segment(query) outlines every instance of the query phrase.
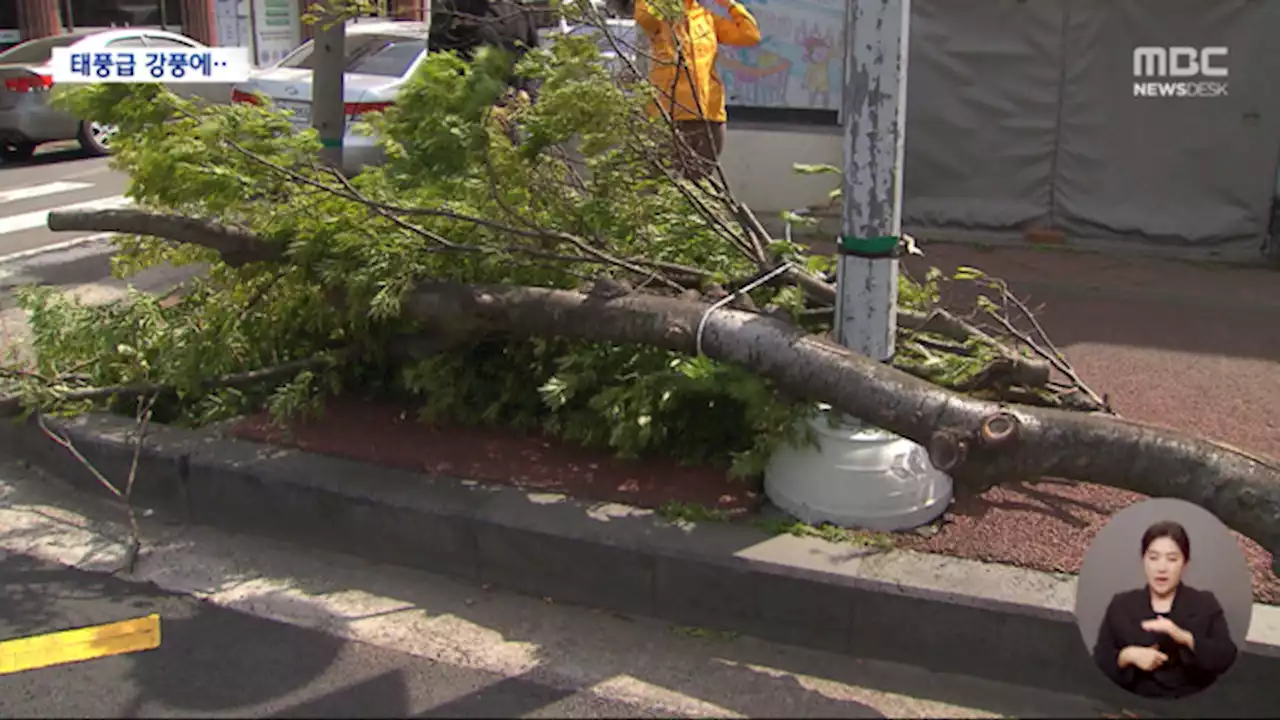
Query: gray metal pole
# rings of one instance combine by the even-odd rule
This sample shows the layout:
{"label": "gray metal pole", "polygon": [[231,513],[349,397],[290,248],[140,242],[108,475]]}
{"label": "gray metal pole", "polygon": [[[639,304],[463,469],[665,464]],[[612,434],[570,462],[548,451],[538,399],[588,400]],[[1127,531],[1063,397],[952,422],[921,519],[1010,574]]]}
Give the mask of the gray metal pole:
{"label": "gray metal pole", "polygon": [[[894,354],[900,237],[909,0],[847,0],[845,81],[842,106],[844,129],[844,206],[838,275],[836,329],[838,342],[879,361],[890,361]],[[765,493],[776,506],[808,523],[822,522],[885,531],[900,531],[932,522],[947,509],[953,497],[953,480],[930,464],[927,451],[914,442],[851,417],[819,412],[808,424],[818,432],[817,448],[781,448],[770,461],[764,477]]]}
{"label": "gray metal pole", "polygon": [[843,217],[837,278],[836,330],[838,342],[877,360],[886,361],[893,359],[899,272],[897,253],[901,231],[902,176],[910,0],[851,0],[846,4],[845,77],[842,106],[844,135]]}
{"label": "gray metal pole", "polygon": [[342,144],[346,120],[344,108],[345,21],[332,12],[333,5],[329,4],[330,11],[316,29],[314,40],[313,67],[312,125],[317,131],[323,144],[322,156],[332,167],[341,168],[343,151]]}

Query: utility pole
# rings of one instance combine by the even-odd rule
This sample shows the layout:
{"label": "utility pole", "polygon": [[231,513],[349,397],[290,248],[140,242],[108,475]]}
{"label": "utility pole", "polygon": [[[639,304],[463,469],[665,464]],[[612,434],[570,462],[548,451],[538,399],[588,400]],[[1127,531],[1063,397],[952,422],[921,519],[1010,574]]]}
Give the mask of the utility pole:
{"label": "utility pole", "polygon": [[[910,0],[847,0],[845,23],[845,58],[842,109],[844,131],[843,209],[837,273],[838,293],[835,311],[836,339],[840,344],[878,361],[889,362],[894,356],[901,236],[902,185]],[[819,448],[781,449],[771,460],[765,474],[765,491],[772,502],[805,522],[855,526],[875,530],[903,530],[930,522],[948,508],[954,487],[950,478],[933,467],[923,446],[855,419],[824,412],[808,422],[817,437]]]}
{"label": "utility pole", "polygon": [[341,169],[342,165],[344,135],[346,119],[344,107],[345,21],[334,9],[335,2],[330,1],[327,6],[326,12],[315,31],[313,57],[313,90],[311,114],[312,127],[316,129],[323,145],[322,156],[330,166]]}
{"label": "utility pole", "polygon": [[837,273],[836,336],[839,343],[879,361],[889,361],[894,356],[899,265],[897,257],[901,232],[902,177],[910,0],[852,0],[846,4],[845,80],[842,103],[844,129],[843,208]]}

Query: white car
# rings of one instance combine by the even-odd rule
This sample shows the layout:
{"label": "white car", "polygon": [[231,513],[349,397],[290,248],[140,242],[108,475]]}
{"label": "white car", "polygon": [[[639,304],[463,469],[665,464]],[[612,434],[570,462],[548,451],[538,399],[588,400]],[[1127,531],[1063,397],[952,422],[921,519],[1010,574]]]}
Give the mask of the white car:
{"label": "white car", "polygon": [[[382,110],[393,104],[400,89],[425,58],[428,24],[423,22],[374,20],[348,22],[345,39],[344,103],[347,122],[343,140],[343,172],[351,176],[383,161],[383,154],[375,137],[353,132],[353,125],[363,114]],[[253,72],[247,82],[236,84],[232,90],[232,101],[257,103],[257,93],[267,96],[276,107],[290,112],[293,123],[300,129],[311,127],[313,41],[308,41],[272,67]],[[632,20],[609,20],[609,26],[624,48],[634,45],[635,27]],[[562,33],[599,32],[591,28],[564,25],[541,33],[548,39]],[[612,48],[603,37],[597,41],[611,67],[620,68]]]}
{"label": "white car", "polygon": [[618,49],[633,63],[637,60],[638,42],[637,27],[634,20],[622,18],[606,18],[605,25],[611,38],[605,36],[597,26],[584,24],[572,25],[562,18],[559,25],[541,29],[539,32],[544,42],[551,41],[558,36],[586,36],[594,38],[604,64],[616,75],[621,77],[630,65],[618,57]]}
{"label": "white car", "polygon": [[[0,53],[0,158],[11,161],[29,158],[39,144],[76,139],[89,154],[100,155],[108,153],[111,139],[116,130],[113,126],[88,119],[77,118],[48,104],[53,84],[51,62],[53,48],[59,47],[89,50],[104,48],[182,48],[190,50],[205,49],[204,44],[180,34],[150,28],[121,28],[103,31],[82,31],[27,41]],[[227,84],[171,83],[166,86],[182,96],[198,96],[214,102],[228,102],[230,89]]]}
{"label": "white car", "polygon": [[[353,132],[352,127],[362,114],[384,110],[393,103],[400,89],[425,57],[428,23],[412,21],[348,22],[345,38],[344,104],[347,123],[343,140],[343,171],[353,175],[366,166],[379,164],[384,158],[374,137]],[[291,113],[291,120],[300,129],[311,127],[314,41],[307,41],[272,67],[253,72],[247,82],[235,84],[232,89],[232,102],[258,103],[258,93],[267,96],[276,107]]]}

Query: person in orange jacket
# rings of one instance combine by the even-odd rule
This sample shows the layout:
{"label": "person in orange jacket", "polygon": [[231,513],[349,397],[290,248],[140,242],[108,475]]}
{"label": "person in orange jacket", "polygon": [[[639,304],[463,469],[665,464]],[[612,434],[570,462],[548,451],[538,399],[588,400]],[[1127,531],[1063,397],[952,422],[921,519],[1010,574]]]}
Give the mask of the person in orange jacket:
{"label": "person in orange jacket", "polygon": [[[699,180],[717,160],[724,146],[726,118],[724,85],[715,68],[719,44],[746,47],[758,45],[761,39],[760,28],[751,13],[737,0],[683,0],[683,16],[669,22],[654,15],[645,0],[635,0],[634,20],[649,36],[652,59],[650,81],[658,91],[658,100],[676,124],[676,129],[686,147],[679,150],[683,172],[688,179]],[[706,5],[709,1],[727,12],[727,17],[713,12]],[[659,113],[655,105],[651,112]]]}

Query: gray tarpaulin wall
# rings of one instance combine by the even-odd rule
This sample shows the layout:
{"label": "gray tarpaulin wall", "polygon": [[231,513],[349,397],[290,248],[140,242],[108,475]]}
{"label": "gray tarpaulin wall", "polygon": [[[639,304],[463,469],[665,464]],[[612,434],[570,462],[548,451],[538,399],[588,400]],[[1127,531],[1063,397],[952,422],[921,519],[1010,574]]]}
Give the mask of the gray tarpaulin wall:
{"label": "gray tarpaulin wall", "polygon": [[[904,222],[914,229],[944,228],[983,231],[1017,231],[1033,228],[1056,228],[1075,238],[1146,240],[1189,246],[1206,246],[1262,237],[1267,230],[1280,157],[1280,0],[913,0],[909,63]],[[1192,98],[1134,98],[1133,49],[1140,46],[1227,46],[1228,97]]]}

